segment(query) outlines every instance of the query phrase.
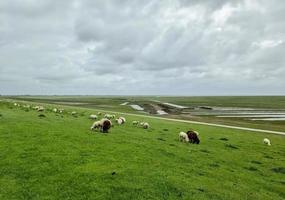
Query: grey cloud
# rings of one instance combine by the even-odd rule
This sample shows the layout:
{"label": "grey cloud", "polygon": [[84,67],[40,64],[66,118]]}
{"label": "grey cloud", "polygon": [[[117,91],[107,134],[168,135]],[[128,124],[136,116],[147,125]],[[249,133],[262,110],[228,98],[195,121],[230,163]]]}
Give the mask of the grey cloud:
{"label": "grey cloud", "polygon": [[243,0],[227,1],[223,0],[211,1],[186,1],[182,0],[170,1],[140,1],[72,0],[57,1],[53,0],[41,1],[30,0],[24,3],[18,0],[0,2],[0,93],[7,93],[77,94],[180,94],[186,95],[197,94],[285,94],[285,88],[279,85],[284,85],[285,67],[284,53],[285,53],[284,2],[260,0],[255,1]]}

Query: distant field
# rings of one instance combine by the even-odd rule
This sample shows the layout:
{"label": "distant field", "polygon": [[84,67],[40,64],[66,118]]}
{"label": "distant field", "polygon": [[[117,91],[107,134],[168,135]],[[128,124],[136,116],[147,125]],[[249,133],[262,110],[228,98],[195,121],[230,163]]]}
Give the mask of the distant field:
{"label": "distant field", "polygon": [[170,102],[187,106],[211,106],[232,107],[256,108],[265,108],[270,109],[268,108],[277,109],[285,109],[285,96],[211,96],[207,97],[156,97],[156,99],[158,99],[162,101]]}
{"label": "distant field", "polygon": [[188,106],[212,106],[233,107],[260,108],[285,109],[285,96],[215,96],[191,97],[175,97],[153,96],[124,96],[120,97],[116,96],[17,96],[12,98],[25,99],[35,100],[56,101],[60,101],[81,102],[92,103],[96,102],[98,104],[118,105],[124,101],[131,101],[129,102],[138,101],[142,101],[157,100],[165,102],[169,102],[181,105]]}
{"label": "distant field", "polygon": [[[43,113],[44,117],[40,117],[38,112],[34,110],[15,106],[13,104],[0,101],[0,199],[196,199],[234,199],[269,199],[280,200],[285,198],[284,184],[285,186],[285,137],[277,135],[219,128],[140,117],[125,116],[128,122],[121,126],[114,125],[109,134],[103,134],[89,131],[92,121],[87,117],[92,113],[98,113],[93,109],[69,106],[49,105],[42,104],[47,108]],[[184,144],[178,141],[178,132],[187,130],[194,129],[200,132],[201,145]],[[150,123],[151,127],[148,131],[132,125],[132,120],[146,121]],[[65,112],[57,115],[50,110],[55,107],[65,108]],[[261,143],[264,137],[270,138],[273,146],[266,146]],[[71,111],[78,111],[76,116],[71,115]]]}
{"label": "distant field", "polygon": [[[168,113],[169,114],[162,117],[182,119],[230,125],[280,131],[285,131],[285,120],[281,121],[272,121],[252,120],[249,118],[221,118],[215,117],[221,114],[213,114],[213,111],[205,109],[196,110],[196,108],[203,107],[216,107],[227,108],[252,109],[255,113],[255,109],[261,112],[283,112],[285,115],[285,96],[246,96],[240,97],[236,96],[230,97],[225,96],[211,97],[175,97],[141,96],[14,96],[9,98],[20,100],[26,100],[36,102],[40,102],[58,104],[71,105],[79,107],[98,109],[132,113],[147,114],[156,115],[159,108]],[[166,102],[179,105],[189,107],[188,109],[177,109],[161,104]],[[129,106],[131,104],[136,104],[146,109],[143,111],[139,111],[135,110]],[[130,104],[124,105],[120,104],[127,102]],[[225,110],[220,113],[224,114]]]}

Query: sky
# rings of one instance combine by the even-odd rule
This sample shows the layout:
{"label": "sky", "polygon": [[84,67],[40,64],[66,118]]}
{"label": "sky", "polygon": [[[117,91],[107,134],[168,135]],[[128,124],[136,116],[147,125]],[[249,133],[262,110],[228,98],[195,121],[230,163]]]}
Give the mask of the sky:
{"label": "sky", "polygon": [[0,94],[7,95],[37,94],[42,95],[223,95],[285,95],[285,1],[281,0],[163,0],[111,0],[0,0]]}

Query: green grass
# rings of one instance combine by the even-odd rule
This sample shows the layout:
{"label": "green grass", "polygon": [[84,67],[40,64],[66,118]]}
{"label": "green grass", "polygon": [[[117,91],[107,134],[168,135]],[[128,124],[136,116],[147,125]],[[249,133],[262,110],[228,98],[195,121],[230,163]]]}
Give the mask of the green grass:
{"label": "green grass", "polygon": [[163,102],[167,102],[187,106],[210,106],[233,107],[258,108],[267,109],[285,109],[285,96],[177,96],[168,97],[166,96],[105,96],[12,96],[11,98],[26,100],[38,101],[53,102],[58,102],[62,101],[67,102],[81,102],[88,103],[95,106],[98,105],[111,105],[114,107],[118,107],[120,103],[122,103],[126,101],[130,102],[134,102],[136,101],[140,102],[152,100],[158,100]]}
{"label": "green grass", "polygon": [[[95,111],[90,109],[66,107],[67,113],[60,115],[47,111],[43,113],[46,117],[40,117],[38,112],[13,106],[9,103],[0,102],[0,199],[162,199],[267,199],[285,199],[285,173],[285,140],[284,136],[197,125],[137,117],[125,116],[128,122],[121,126],[114,126],[108,135],[89,131],[92,121],[87,117]],[[193,145],[178,142],[178,131],[185,131],[191,128],[200,132],[201,145]],[[151,127],[148,131],[131,125],[132,120],[148,121]],[[273,146],[266,146],[261,143],[264,137],[270,138]],[[75,110],[79,113],[77,117],[73,117],[68,113]]]}

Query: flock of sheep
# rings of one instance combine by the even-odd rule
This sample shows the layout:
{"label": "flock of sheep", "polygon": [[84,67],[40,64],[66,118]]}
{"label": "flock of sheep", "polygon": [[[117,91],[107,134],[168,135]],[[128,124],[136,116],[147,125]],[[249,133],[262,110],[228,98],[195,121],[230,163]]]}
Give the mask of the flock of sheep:
{"label": "flock of sheep", "polygon": [[[99,117],[97,116],[101,116],[104,114],[100,112],[98,112],[96,116],[96,114],[92,114],[88,117],[93,120],[98,120],[94,122],[90,128],[92,131],[95,130],[99,130],[100,132],[107,133],[113,125],[111,120],[115,120],[115,121],[117,125],[121,125],[126,123],[126,118],[121,116],[117,118],[116,117],[115,115],[111,114],[106,114],[99,120],[98,121]],[[198,144],[200,143],[199,135],[198,131],[190,130],[185,133],[186,132],[180,132],[179,135],[179,141],[181,142],[185,142],[189,143]],[[149,123],[145,122],[136,121],[132,121],[132,124],[135,126],[141,127],[145,129],[149,129],[150,127]],[[42,112],[46,109],[42,106],[39,106],[39,105],[31,107],[30,105],[24,105],[21,107],[29,109],[31,108],[38,111],[38,112]],[[271,142],[268,138],[264,138],[262,142],[266,145],[271,146]],[[56,113],[63,113],[64,109],[53,108],[52,111]],[[78,112],[72,110],[71,115],[75,116]],[[20,107],[21,105],[17,103],[14,103],[14,106]]]}
{"label": "flock of sheep", "polygon": [[[92,125],[90,129],[93,130],[98,130],[104,133],[107,133],[109,129],[113,126],[111,120],[114,119],[115,119],[115,122],[119,125],[125,124],[126,122],[126,118],[121,116],[117,118],[116,117],[115,115],[107,114],[105,114],[103,118],[101,120],[95,121]],[[139,124],[142,128],[146,129],[150,128],[150,127],[149,123],[145,122],[133,121],[132,124],[138,126]],[[88,117],[93,120],[97,120],[98,118],[98,116],[94,114],[92,114]],[[101,115],[103,114],[100,112],[98,112],[99,117]]]}

